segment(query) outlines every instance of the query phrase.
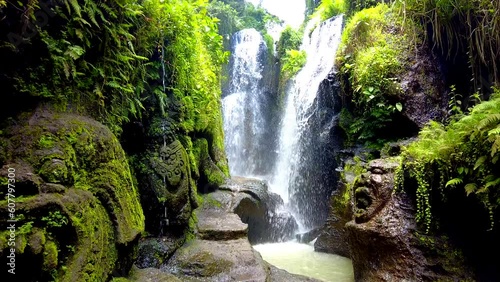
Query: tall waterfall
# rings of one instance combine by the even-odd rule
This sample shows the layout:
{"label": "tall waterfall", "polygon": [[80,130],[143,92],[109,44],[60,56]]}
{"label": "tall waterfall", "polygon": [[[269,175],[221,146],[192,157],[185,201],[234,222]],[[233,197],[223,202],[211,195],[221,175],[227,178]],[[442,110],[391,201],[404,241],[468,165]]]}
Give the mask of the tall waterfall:
{"label": "tall waterfall", "polygon": [[274,142],[270,136],[271,132],[269,127],[271,114],[269,108],[270,98],[266,90],[264,72],[267,59],[267,47],[260,33],[254,29],[245,29],[234,34],[231,40],[231,53],[229,75],[229,84],[224,90],[222,102],[225,137],[225,144],[231,175],[246,176],[262,176],[269,173],[273,164]]}
{"label": "tall waterfall", "polygon": [[341,39],[342,15],[328,20],[318,25],[318,20],[311,20],[306,28],[301,49],[307,53],[307,62],[293,80],[286,94],[285,110],[280,127],[278,157],[271,182],[275,193],[279,193],[305,228],[313,227],[319,223],[322,216],[326,217],[329,193],[335,188],[333,174],[334,164],[335,136],[332,136],[336,123],[337,112],[334,98],[330,86],[330,91],[322,91],[333,71],[335,54]]}
{"label": "tall waterfall", "polygon": [[335,153],[340,142],[335,133],[339,105],[337,97],[337,87],[334,72],[335,53],[340,41],[342,22],[342,16],[321,23],[317,20],[311,20],[306,28],[301,48],[307,53],[307,62],[287,88],[284,104],[281,108],[280,121],[274,122],[273,118],[276,111],[269,105],[276,105],[277,94],[270,95],[266,80],[279,80],[267,74],[265,69],[268,61],[267,48],[261,35],[255,29],[246,29],[234,34],[231,41],[231,55],[229,67],[229,84],[224,88],[222,100],[226,151],[232,175],[263,178],[269,181],[271,191],[280,195],[286,204],[285,208],[294,214],[300,226],[308,229],[323,224],[328,212],[329,196],[336,186],[335,169]]}

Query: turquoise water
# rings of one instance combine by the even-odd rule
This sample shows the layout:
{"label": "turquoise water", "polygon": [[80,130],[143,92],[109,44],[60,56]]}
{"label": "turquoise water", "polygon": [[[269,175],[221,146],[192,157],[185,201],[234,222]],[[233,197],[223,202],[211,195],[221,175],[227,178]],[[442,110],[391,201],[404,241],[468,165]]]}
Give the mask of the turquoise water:
{"label": "turquoise water", "polygon": [[298,274],[318,279],[329,282],[353,282],[354,280],[352,263],[350,259],[341,256],[317,252],[315,252],[313,246],[311,245],[294,242],[286,242],[284,243],[275,243],[254,245],[254,249],[258,251],[262,256],[264,260],[277,267],[285,270],[291,273]]}

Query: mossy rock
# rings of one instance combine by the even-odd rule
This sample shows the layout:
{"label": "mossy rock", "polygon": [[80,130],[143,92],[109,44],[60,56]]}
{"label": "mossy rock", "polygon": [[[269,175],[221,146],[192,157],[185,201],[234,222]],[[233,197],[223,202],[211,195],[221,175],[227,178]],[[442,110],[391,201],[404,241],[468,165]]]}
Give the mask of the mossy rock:
{"label": "mossy rock", "polygon": [[[24,114],[19,117],[17,123],[8,126],[4,129],[5,147],[9,152],[0,176],[7,177],[6,172],[8,167],[16,169],[16,210],[18,233],[17,243],[18,277],[23,281],[106,281],[117,270],[127,271],[131,266],[117,261],[132,261],[133,250],[144,227],[144,216],[125,155],[118,141],[108,128],[93,120],[82,116],[69,114],[56,114],[49,110],[38,108],[34,113]],[[7,201],[0,201],[0,226],[6,227],[8,218]],[[4,255],[8,251],[5,239],[8,234],[2,231],[0,242],[0,252]],[[4,187],[0,192],[4,197],[7,191]]]}
{"label": "mossy rock", "polygon": [[140,161],[136,165],[140,165],[137,170],[137,175],[139,183],[141,183],[141,199],[146,212],[146,223],[148,231],[153,234],[163,234],[172,228],[181,229],[187,225],[193,209],[197,207],[196,196],[196,188],[192,181],[190,163],[187,152],[179,140],[175,140],[169,144],[163,144],[149,150],[140,157]]}
{"label": "mossy rock", "polygon": [[197,139],[193,142],[193,154],[195,159],[199,164],[200,179],[198,185],[199,188],[205,193],[215,189],[213,187],[218,187],[224,183],[228,178],[226,173],[219,168],[213,160],[210,153],[208,140],[201,138]]}

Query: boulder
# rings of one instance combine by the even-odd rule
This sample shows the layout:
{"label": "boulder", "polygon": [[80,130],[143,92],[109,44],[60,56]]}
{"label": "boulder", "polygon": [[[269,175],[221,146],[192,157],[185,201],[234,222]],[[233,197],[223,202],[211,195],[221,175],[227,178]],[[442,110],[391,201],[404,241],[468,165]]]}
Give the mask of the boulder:
{"label": "boulder", "polygon": [[270,281],[275,282],[318,282],[322,281],[312,278],[296,274],[292,274],[282,269],[276,267],[270,264],[266,263],[268,266],[270,270]]}
{"label": "boulder", "polygon": [[[16,258],[17,262],[16,277],[17,281],[46,281],[55,279],[59,281],[106,281],[112,274],[126,272],[130,269],[139,237],[144,230],[144,215],[138,199],[138,192],[133,182],[127,159],[117,139],[108,128],[92,119],[80,115],[56,113],[47,108],[40,107],[33,112],[20,115],[18,119],[1,130],[0,151],[9,153],[1,160],[0,180],[6,179],[8,169],[15,169],[15,190],[10,192],[16,196],[16,227],[18,231],[16,235]],[[5,239],[8,216],[7,201],[2,199],[0,207],[0,225],[3,231],[0,237]],[[0,242],[0,254],[5,257],[10,248],[3,239]],[[6,200],[6,190],[1,190],[1,198]],[[7,271],[3,265],[1,271]]]}
{"label": "boulder", "polygon": [[167,265],[162,266],[161,270],[177,275],[197,278],[201,278],[205,281],[270,281],[268,277],[268,269],[261,257],[251,246],[246,238],[241,239],[221,241],[213,241],[197,239],[191,241],[177,251]]}
{"label": "boulder", "polygon": [[248,224],[249,229],[248,234],[248,238],[252,244],[285,241],[293,239],[298,226],[293,216],[288,212],[283,210],[283,201],[279,195],[269,192],[267,183],[262,180],[238,177],[233,177],[220,187],[220,191],[212,196],[219,199],[226,209],[237,214],[243,222]]}

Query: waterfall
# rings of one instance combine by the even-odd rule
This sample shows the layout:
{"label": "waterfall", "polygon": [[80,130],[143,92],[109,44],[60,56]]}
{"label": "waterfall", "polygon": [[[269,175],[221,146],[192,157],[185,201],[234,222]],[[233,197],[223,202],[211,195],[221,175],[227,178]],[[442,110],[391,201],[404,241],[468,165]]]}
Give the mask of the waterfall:
{"label": "waterfall", "polygon": [[225,137],[225,144],[231,175],[245,176],[247,177],[263,175],[269,172],[273,162],[269,153],[273,146],[269,136],[269,112],[268,108],[270,101],[264,86],[264,65],[267,59],[267,47],[261,34],[254,29],[245,29],[234,34],[231,40],[231,53],[229,75],[229,85],[224,89],[222,102]]}
{"label": "waterfall", "polygon": [[269,105],[277,105],[276,100],[277,95],[271,95],[266,87],[266,80],[278,80],[267,74],[265,69],[268,64],[267,48],[261,35],[255,29],[245,29],[234,34],[231,40],[231,53],[228,84],[224,87],[222,99],[226,154],[228,158],[231,176],[255,177],[268,180],[272,192],[279,194],[285,203],[285,209],[294,215],[303,230],[316,227],[324,222],[328,212],[329,196],[336,186],[335,169],[335,153],[341,143],[335,133],[339,105],[337,97],[337,87],[334,72],[334,62],[336,50],[340,42],[342,23],[342,15],[320,23],[318,19],[311,19],[306,28],[301,49],[307,53],[307,62],[290,83],[285,95],[285,100],[277,122],[273,122],[274,109]]}
{"label": "waterfall", "polygon": [[[305,31],[301,49],[307,53],[307,62],[294,78],[286,94],[285,110],[280,126],[278,156],[271,182],[271,186],[274,192],[280,194],[303,227],[310,228],[320,221],[321,217],[326,216],[329,195],[334,187],[333,170],[335,139],[332,135],[336,122],[337,113],[333,110],[338,105],[327,105],[335,102],[333,97],[320,97],[322,84],[332,74],[336,50],[340,42],[342,25],[342,15],[319,24],[319,19],[312,19],[308,24]],[[322,95],[332,95],[326,92]],[[321,101],[325,100],[326,104]]]}

